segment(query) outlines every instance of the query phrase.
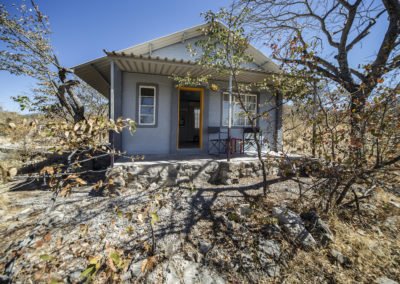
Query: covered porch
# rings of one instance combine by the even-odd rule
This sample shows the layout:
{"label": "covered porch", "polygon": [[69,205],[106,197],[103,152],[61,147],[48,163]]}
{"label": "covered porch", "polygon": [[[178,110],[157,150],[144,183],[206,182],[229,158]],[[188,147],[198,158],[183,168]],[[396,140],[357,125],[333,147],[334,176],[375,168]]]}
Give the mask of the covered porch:
{"label": "covered porch", "polygon": [[[138,84],[150,85],[157,89],[157,106],[156,123],[150,127],[139,126],[137,132],[132,137],[127,133],[118,134],[114,133],[110,136],[110,141],[116,149],[132,154],[143,154],[148,157],[156,155],[168,155],[183,160],[187,160],[191,153],[213,159],[215,158],[208,155],[217,135],[210,132],[211,128],[227,129],[227,125],[224,122],[224,95],[227,91],[228,76],[219,74],[213,70],[205,68],[190,60],[178,60],[149,55],[137,55],[133,53],[117,52],[106,52],[106,57],[75,67],[75,73],[108,98],[110,118],[115,120],[119,117],[130,118],[138,121],[140,117],[136,111],[138,102]],[[191,138],[195,143],[189,143],[184,140],[182,133],[190,133],[183,129],[185,123],[180,116],[182,112],[182,88],[177,88],[172,76],[184,76],[188,74],[194,77],[208,75],[219,85],[218,90],[210,90],[200,87],[195,89],[202,93],[198,100],[199,118],[198,134],[192,134]],[[271,111],[268,120],[259,121],[257,127],[263,131],[263,139],[262,143],[269,146],[265,151],[279,151],[281,147],[281,130],[282,124],[281,117],[282,113],[280,97],[271,96],[267,93],[256,93],[257,111]],[[276,70],[268,71],[254,67],[243,68],[238,77],[239,82],[252,83],[263,81],[272,73],[276,74]],[[238,145],[244,142],[245,126],[232,126],[231,137],[238,141]],[[249,152],[238,156],[236,152],[242,152],[239,145],[232,154],[238,158],[250,157]],[[222,159],[227,155],[220,155]]]}

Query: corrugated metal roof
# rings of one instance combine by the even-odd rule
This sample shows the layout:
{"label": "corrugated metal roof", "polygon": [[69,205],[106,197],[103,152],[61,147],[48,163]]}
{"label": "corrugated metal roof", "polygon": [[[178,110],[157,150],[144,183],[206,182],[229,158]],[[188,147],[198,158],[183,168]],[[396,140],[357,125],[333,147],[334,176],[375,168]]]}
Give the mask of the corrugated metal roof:
{"label": "corrugated metal roof", "polygon": [[[72,68],[76,75],[107,97],[109,90],[110,70],[109,66],[111,60],[115,60],[119,68],[124,71],[162,75],[175,75],[182,76],[189,72],[194,76],[198,76],[212,73],[216,80],[227,78],[217,74],[211,70],[204,69],[193,61],[167,57],[163,58],[157,57],[145,56],[150,50],[154,51],[183,41],[203,35],[202,29],[209,24],[202,24],[191,28],[187,29],[165,36],[140,44],[119,51],[109,52],[105,51],[106,55],[102,57],[83,63]],[[260,69],[244,68],[239,76],[241,80],[247,82],[254,82],[264,79],[266,74],[281,72],[279,67],[274,63],[260,51],[251,45],[248,51]]]}

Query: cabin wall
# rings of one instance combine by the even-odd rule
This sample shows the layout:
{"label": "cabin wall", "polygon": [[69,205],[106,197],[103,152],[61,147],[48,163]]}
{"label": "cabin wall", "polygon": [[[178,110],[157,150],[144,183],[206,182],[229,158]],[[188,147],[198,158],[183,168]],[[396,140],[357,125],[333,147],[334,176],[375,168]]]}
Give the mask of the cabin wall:
{"label": "cabin wall", "polygon": [[171,114],[170,110],[172,86],[172,80],[165,76],[161,76],[142,74],[123,72],[122,89],[122,110],[124,118],[131,118],[138,122],[137,102],[138,104],[138,83],[157,85],[157,90],[158,94],[156,104],[156,126],[138,126],[136,132],[132,135],[127,131],[122,132],[122,140],[123,150],[130,154],[165,154],[169,153],[170,145],[170,137],[171,129],[170,120]]}
{"label": "cabin wall", "polygon": [[[137,103],[138,103],[138,83],[157,85],[156,120],[156,126],[139,126],[132,136],[129,131],[124,130],[121,137],[120,149],[130,154],[148,154],[191,153],[207,153],[209,139],[207,130],[209,126],[216,127],[222,127],[222,93],[226,88],[225,83],[219,83],[221,90],[216,92],[207,90],[204,92],[203,127],[203,149],[177,149],[177,131],[178,91],[174,86],[173,81],[166,76],[162,76],[122,72],[120,75],[116,74],[115,78],[120,80],[122,88],[120,92],[116,92],[115,104],[122,110],[116,112],[116,117],[121,116],[138,121]],[[277,114],[276,101],[275,97],[264,91],[258,94],[259,112],[268,111],[268,115],[259,121],[259,126],[267,143],[264,150],[276,150],[281,144],[279,141],[277,146],[275,136],[281,133],[281,129],[275,129],[282,123],[276,123]],[[232,127],[232,137],[243,138],[243,127]]]}

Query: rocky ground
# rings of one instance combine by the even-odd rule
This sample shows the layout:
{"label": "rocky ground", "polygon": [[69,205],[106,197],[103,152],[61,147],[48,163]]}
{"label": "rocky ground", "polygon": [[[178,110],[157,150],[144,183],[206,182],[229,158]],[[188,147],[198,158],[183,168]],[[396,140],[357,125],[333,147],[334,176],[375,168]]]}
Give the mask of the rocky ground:
{"label": "rocky ground", "polygon": [[310,179],[302,178],[305,194],[300,200],[298,184],[292,180],[269,176],[270,192],[264,199],[258,179],[242,179],[238,185],[210,186],[198,187],[184,183],[179,186],[158,188],[155,184],[146,189],[127,186],[117,196],[107,197],[89,196],[90,188],[77,188],[70,197],[58,198],[53,204],[51,192],[36,190],[18,190],[18,181],[2,186],[0,197],[0,275],[0,283],[80,283],[91,280],[97,283],[123,282],[156,283],[342,283],[350,282],[379,283],[396,283],[400,277],[400,242],[399,231],[400,213],[398,196],[382,191],[362,206],[362,224],[354,212],[347,215],[319,215],[314,210],[318,201],[312,192],[306,192]]}

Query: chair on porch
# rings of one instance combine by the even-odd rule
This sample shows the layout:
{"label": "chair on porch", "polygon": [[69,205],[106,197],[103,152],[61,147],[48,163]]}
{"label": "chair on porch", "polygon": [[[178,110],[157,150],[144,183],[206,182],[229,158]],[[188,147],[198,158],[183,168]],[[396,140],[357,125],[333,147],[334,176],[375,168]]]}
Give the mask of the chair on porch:
{"label": "chair on porch", "polygon": [[255,138],[254,137],[254,133],[256,134],[256,138],[262,146],[263,142],[262,132],[259,128],[259,127],[254,128],[250,127],[251,128],[244,128],[243,131],[243,137],[242,144],[243,142],[242,148],[243,146],[243,152],[245,152],[251,150],[257,151],[257,147]]}
{"label": "chair on porch", "polygon": [[225,153],[227,144],[228,135],[227,128],[215,127],[208,127],[208,138],[209,142],[208,151],[209,154],[218,154]]}

